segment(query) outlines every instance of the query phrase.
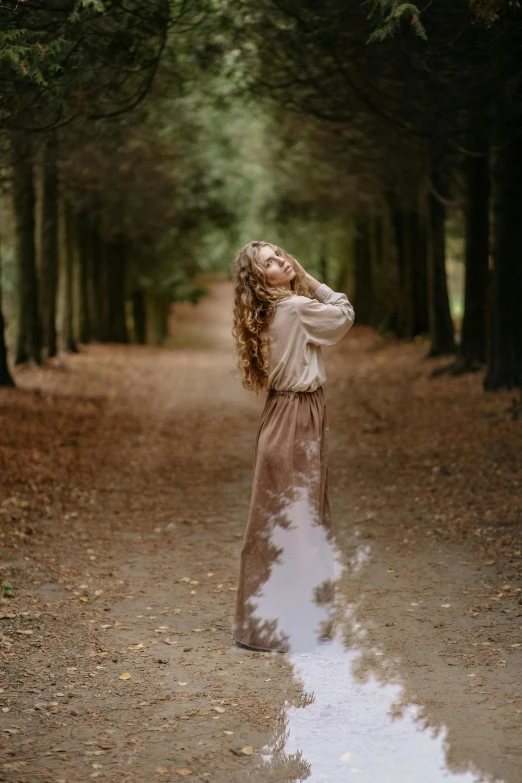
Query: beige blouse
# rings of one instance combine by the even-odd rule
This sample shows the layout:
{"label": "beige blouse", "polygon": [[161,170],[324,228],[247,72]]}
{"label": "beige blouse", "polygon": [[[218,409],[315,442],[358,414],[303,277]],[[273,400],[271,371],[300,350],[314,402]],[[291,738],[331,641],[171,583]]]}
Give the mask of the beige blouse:
{"label": "beige blouse", "polygon": [[321,346],[335,344],[347,333],[354,321],[354,310],[345,293],[335,292],[323,282],[315,291],[313,299],[299,295],[292,295],[277,303],[275,315],[269,325],[269,353],[268,388],[296,391],[313,391],[327,382],[322,354]]}

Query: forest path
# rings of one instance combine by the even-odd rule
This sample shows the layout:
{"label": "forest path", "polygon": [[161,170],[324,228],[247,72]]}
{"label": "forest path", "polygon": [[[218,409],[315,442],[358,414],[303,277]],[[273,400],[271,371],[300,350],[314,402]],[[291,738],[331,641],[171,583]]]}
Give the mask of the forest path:
{"label": "forest path", "polygon": [[442,359],[423,360],[426,344],[403,345],[357,325],[341,344],[325,351],[330,429],[330,491],[336,540],[344,566],[339,593],[341,620],[337,642],[322,654],[271,655],[243,651],[230,643],[240,546],[248,510],[253,445],[264,400],[243,391],[232,356],[230,282],[213,282],[209,296],[196,308],[180,304],[171,321],[173,337],[167,348],[94,346],[50,369],[17,371],[18,391],[0,390],[3,424],[0,473],[3,578],[13,584],[14,596],[1,601],[3,662],[0,779],[12,783],[81,783],[95,779],[125,783],[189,779],[222,783],[253,781],[428,783],[451,780],[519,782],[522,776],[522,647],[520,478],[522,465],[522,423],[514,419],[510,394],[483,395],[479,376],[429,378]]}

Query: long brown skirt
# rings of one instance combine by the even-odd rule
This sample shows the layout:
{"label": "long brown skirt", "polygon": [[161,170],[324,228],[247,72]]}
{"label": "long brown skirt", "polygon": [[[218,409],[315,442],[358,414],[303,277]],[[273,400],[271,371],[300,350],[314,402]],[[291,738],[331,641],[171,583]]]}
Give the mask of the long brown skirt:
{"label": "long brown skirt", "polygon": [[322,387],[312,392],[287,392],[269,391],[259,424],[254,452],[251,499],[248,522],[241,552],[239,581],[234,627],[234,640],[256,649],[285,652],[311,650],[331,634],[333,618],[334,580],[334,558],[328,490],[327,461],[328,452],[327,437],[328,424],[324,391]]}

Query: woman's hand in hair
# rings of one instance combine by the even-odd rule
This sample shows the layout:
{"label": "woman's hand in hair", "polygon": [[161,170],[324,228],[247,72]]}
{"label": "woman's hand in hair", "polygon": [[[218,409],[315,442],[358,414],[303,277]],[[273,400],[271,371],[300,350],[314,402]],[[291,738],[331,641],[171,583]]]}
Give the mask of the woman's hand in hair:
{"label": "woman's hand in hair", "polygon": [[295,263],[297,266],[297,271],[300,271],[304,276],[306,282],[313,294],[321,284],[320,281],[317,280],[311,275],[307,272],[297,259],[294,259]]}

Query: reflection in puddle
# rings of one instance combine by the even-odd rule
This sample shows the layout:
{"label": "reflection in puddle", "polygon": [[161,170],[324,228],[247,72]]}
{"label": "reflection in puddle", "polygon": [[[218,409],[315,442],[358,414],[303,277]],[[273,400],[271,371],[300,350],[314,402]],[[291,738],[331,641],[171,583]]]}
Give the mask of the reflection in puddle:
{"label": "reflection in puddle", "polygon": [[[334,585],[336,560],[327,490],[325,423],[323,418],[324,396],[322,392],[288,411],[286,401],[276,411],[287,427],[289,416],[295,416],[294,428],[302,434],[300,438],[282,439],[280,421],[272,432],[261,431],[255,463],[252,496],[248,523],[241,552],[240,573],[236,605],[234,638],[242,644],[262,650],[289,652],[313,650],[318,642],[331,637],[334,620]],[[269,400],[266,410],[274,414]]]}
{"label": "reflection in puddle", "polygon": [[[355,545],[352,554],[347,556],[358,535],[353,530],[351,542],[340,548],[333,535],[327,485],[324,397],[322,393],[294,398],[269,398],[259,428],[258,448],[254,463],[252,499],[247,527],[242,547],[233,637],[243,646],[285,654],[302,695],[299,704],[285,702],[271,739],[261,750],[260,764],[248,780],[263,783],[299,781],[341,783],[352,780],[364,783],[441,783],[449,780],[462,783],[493,783],[493,777],[480,774],[470,761],[451,771],[448,766],[449,746],[446,726],[430,726],[419,704],[401,703],[402,685],[395,680],[386,682],[387,669],[380,651],[372,650],[368,630],[361,621],[364,612],[358,605],[347,605],[345,600],[354,600],[355,576],[360,575],[370,557],[368,545]],[[299,439],[288,433],[300,432]]]}
{"label": "reflection in puddle", "polygon": [[451,773],[445,765],[446,732],[432,730],[423,723],[418,706],[402,706],[400,700],[402,688],[397,684],[382,685],[371,676],[364,684],[355,681],[352,672],[360,662],[360,653],[345,650],[339,639],[333,639],[316,652],[289,654],[288,659],[294,667],[294,675],[303,685],[303,697],[300,705],[287,704],[270,741],[261,750],[261,763],[251,779],[257,781],[307,781],[311,783],[344,783],[351,780],[363,783],[437,783],[447,781],[458,783],[478,783],[487,779],[478,772]]}

